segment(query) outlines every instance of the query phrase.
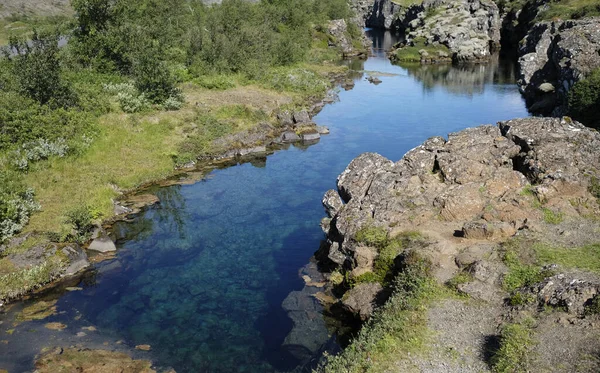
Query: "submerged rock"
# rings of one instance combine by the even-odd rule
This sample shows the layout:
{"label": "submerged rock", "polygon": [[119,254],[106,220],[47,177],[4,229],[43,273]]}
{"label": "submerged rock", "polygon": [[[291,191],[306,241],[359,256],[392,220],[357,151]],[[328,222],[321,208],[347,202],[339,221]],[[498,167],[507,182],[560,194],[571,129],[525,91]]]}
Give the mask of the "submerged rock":
{"label": "submerged rock", "polygon": [[70,372],[93,373],[117,372],[124,373],[155,373],[155,370],[151,369],[151,362],[146,360],[134,360],[124,353],[112,351],[69,348],[65,349],[59,347],[51,350],[41,355],[35,363],[36,372],[41,373]]}

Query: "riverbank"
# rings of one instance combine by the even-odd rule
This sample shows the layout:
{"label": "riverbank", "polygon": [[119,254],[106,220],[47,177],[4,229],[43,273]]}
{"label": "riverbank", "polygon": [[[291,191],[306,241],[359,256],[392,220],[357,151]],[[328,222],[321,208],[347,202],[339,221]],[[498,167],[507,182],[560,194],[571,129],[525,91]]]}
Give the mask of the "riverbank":
{"label": "riverbank", "polygon": [[[310,46],[300,62],[290,65],[267,66],[259,73],[210,73],[195,78],[186,66],[177,65],[179,85],[171,89],[178,98],[168,106],[152,104],[133,84],[117,74],[99,71],[87,72],[78,65],[58,75],[80,106],[66,109],[28,103],[25,110],[33,109],[31,123],[18,122],[19,114],[12,113],[22,106],[15,104],[2,109],[10,120],[8,134],[19,140],[3,139],[6,143],[0,155],[3,172],[1,180],[6,189],[2,198],[4,204],[16,204],[18,212],[9,208],[3,214],[2,239],[21,232],[20,236],[6,241],[1,248],[0,275],[5,281],[0,293],[0,300],[6,302],[63,276],[71,276],[71,256],[58,252],[52,242],[71,243],[78,254],[93,239],[100,238],[103,250],[114,248],[102,227],[116,215],[122,217],[133,211],[115,202],[136,194],[136,190],[195,168],[204,169],[211,166],[214,161],[260,153],[265,154],[275,146],[301,141],[315,141],[328,129],[316,127],[309,117],[333,98],[326,97],[336,81],[344,77],[348,69],[338,63],[342,58],[367,54],[361,34],[352,34],[345,20],[341,19],[310,26]],[[13,56],[1,61],[7,68],[3,79],[15,78],[19,84],[18,69],[10,68],[22,58]],[[145,203],[155,203],[134,197],[137,210]],[[25,257],[35,251],[31,261],[21,261],[13,255]],[[13,101],[22,91],[7,93]],[[44,136],[28,142],[22,142],[33,136]],[[32,49],[26,53],[47,53]],[[61,130],[71,137],[60,137]],[[68,44],[64,55],[72,52]],[[48,140],[51,136],[59,136],[56,141]],[[57,133],[52,133],[52,126],[57,126]],[[74,63],[65,59],[62,64]]]}

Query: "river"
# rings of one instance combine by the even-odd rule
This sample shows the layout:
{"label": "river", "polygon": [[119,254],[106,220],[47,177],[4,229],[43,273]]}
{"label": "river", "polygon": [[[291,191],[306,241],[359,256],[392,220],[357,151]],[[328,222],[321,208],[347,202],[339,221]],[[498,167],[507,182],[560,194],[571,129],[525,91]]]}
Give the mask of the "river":
{"label": "river", "polygon": [[[443,135],[468,127],[529,115],[516,86],[513,66],[500,58],[489,64],[457,67],[442,65],[418,66],[394,66],[386,59],[384,51],[395,40],[389,33],[369,31],[374,43],[374,55],[365,61],[353,61],[349,66],[356,70],[354,89],[339,91],[339,101],[326,106],[314,119],[317,124],[328,126],[331,133],[312,146],[295,146],[275,152],[269,158],[213,171],[198,183],[152,189],[162,202],[145,210],[131,221],[118,223],[114,226],[119,251],[113,259],[96,264],[93,272],[81,281],[79,291],[56,291],[44,297],[56,299],[57,314],[42,320],[14,324],[15,315],[31,301],[17,304],[0,319],[0,366],[12,372],[33,371],[33,357],[44,347],[56,345],[123,350],[153,361],[159,368],[172,367],[178,372],[265,372],[290,370],[297,363],[279,347],[293,326],[281,305],[287,294],[304,286],[297,270],[307,263],[323,238],[319,223],[324,214],[320,200],[326,191],[335,187],[336,178],[354,157],[363,152],[378,152],[394,161],[431,136]],[[67,325],[67,329],[55,331],[44,328],[46,322],[60,322]],[[376,85],[365,80],[370,71],[383,82]],[[133,345],[151,344],[151,351],[135,351]]]}

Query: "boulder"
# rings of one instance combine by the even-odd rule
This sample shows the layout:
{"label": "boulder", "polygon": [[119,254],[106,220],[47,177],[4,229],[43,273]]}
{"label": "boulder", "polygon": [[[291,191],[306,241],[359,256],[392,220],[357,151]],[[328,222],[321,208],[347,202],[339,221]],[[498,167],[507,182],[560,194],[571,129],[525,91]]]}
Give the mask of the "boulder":
{"label": "boulder", "polygon": [[305,110],[300,110],[302,111],[295,112],[293,115],[293,119],[294,123],[299,124],[306,123],[310,123],[311,121],[310,117],[307,111]]}
{"label": "boulder", "polygon": [[116,246],[110,237],[104,235],[93,240],[90,245],[89,244],[88,250],[95,251],[103,253],[112,252],[117,250]]}
{"label": "boulder", "polygon": [[382,286],[378,283],[362,283],[349,290],[344,296],[342,300],[342,304],[345,310],[355,315],[364,321],[370,317],[376,305],[376,299],[378,295],[382,290]]}

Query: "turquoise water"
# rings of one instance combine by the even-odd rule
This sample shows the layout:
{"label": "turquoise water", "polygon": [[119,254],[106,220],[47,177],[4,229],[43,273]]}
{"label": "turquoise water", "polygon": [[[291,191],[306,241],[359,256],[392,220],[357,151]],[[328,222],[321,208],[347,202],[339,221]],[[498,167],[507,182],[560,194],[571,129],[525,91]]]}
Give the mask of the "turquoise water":
{"label": "turquoise water", "polygon": [[[119,223],[114,227],[119,251],[115,258],[101,263],[79,285],[83,290],[56,294],[58,314],[42,321],[21,324],[6,338],[9,344],[0,344],[0,367],[21,371],[31,368],[33,356],[43,346],[56,345],[126,349],[139,344],[151,344],[150,352],[135,352],[135,356],[151,359],[160,367],[173,367],[178,372],[264,372],[292,369],[298,362],[279,347],[292,326],[280,304],[287,294],[304,286],[297,272],[310,258],[324,237],[318,223],[324,214],[320,201],[323,194],[335,186],[336,178],[353,158],[365,151],[378,152],[393,160],[398,160],[406,152],[431,136],[442,135],[468,127],[528,115],[517,89],[512,67],[503,63],[458,68],[446,66],[392,66],[379,48],[366,62],[354,62],[351,66],[358,70],[377,71],[382,83],[377,85],[366,82],[364,74],[357,74],[355,88],[339,92],[339,101],[325,107],[314,119],[318,124],[328,126],[332,132],[315,145],[278,151],[267,159],[213,171],[199,183],[153,189],[162,202],[146,210],[130,222]],[[43,324],[52,320],[68,324],[67,329],[57,332],[44,331]],[[394,40],[377,34],[374,45],[386,47]],[[82,337],[75,336],[84,325],[98,329]],[[8,328],[10,313],[1,317],[0,332]]]}

